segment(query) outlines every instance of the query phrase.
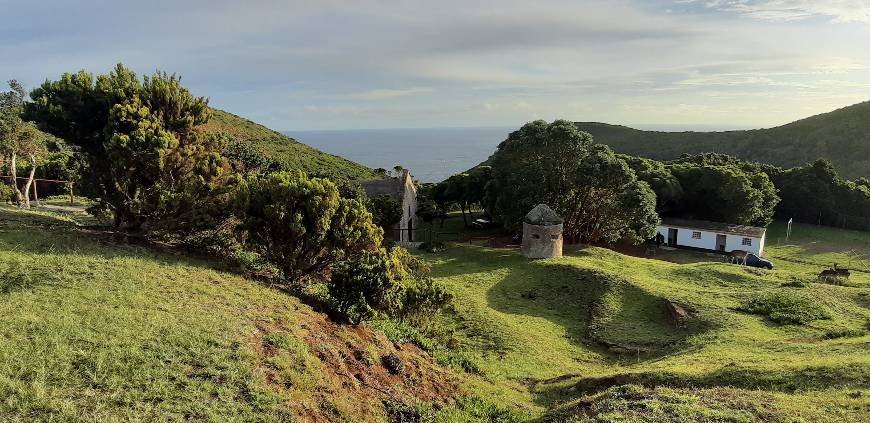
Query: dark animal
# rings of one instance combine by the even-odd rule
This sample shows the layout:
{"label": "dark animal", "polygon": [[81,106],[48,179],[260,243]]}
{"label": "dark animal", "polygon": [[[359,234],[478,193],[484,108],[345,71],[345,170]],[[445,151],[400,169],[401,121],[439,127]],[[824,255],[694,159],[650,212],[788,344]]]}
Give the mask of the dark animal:
{"label": "dark animal", "polygon": [[848,269],[840,268],[835,264],[832,268],[823,270],[818,277],[820,280],[824,280],[828,281],[833,280],[838,280],[841,278],[848,279],[850,276],[850,272]]}

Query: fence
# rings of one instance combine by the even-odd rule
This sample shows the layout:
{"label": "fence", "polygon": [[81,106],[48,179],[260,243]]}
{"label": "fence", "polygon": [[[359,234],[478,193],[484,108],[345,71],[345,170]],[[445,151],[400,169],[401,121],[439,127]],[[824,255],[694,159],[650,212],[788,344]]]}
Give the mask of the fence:
{"label": "fence", "polygon": [[[68,189],[66,190],[70,197],[70,205],[74,204],[74,183],[71,181],[58,180],[38,178],[33,178],[34,183],[31,186],[34,201],[38,204],[39,202],[39,193],[40,191],[39,186],[41,182],[43,185],[42,193],[50,195],[59,193],[55,190],[44,190],[45,184],[54,184],[53,187],[60,183]],[[0,175],[0,181],[9,181],[14,178],[10,175]],[[29,179],[25,177],[16,177],[17,180],[24,181]],[[26,196],[30,196],[31,192],[21,193]]]}
{"label": "fence", "polygon": [[437,231],[429,227],[420,229],[418,228],[394,229],[386,230],[385,237],[398,241],[415,242],[452,241],[463,241],[461,232],[447,232]]}

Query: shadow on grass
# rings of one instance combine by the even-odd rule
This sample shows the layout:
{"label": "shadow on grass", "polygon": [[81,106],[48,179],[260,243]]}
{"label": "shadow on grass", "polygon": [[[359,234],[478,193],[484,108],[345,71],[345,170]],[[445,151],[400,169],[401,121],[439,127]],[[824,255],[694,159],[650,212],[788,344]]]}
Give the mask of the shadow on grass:
{"label": "shadow on grass", "polygon": [[32,271],[27,268],[27,264],[14,261],[4,263],[0,263],[0,295],[7,294],[17,291],[27,290],[35,288],[54,284],[56,281],[52,274],[43,270],[36,270]]}
{"label": "shadow on grass", "polygon": [[850,388],[866,389],[870,384],[870,369],[862,366],[812,366],[796,368],[765,369],[741,367],[732,363],[713,372],[700,375],[689,375],[670,372],[649,372],[617,374],[612,376],[587,378],[577,377],[570,383],[563,380],[548,384],[544,383],[539,384],[536,392],[539,396],[554,399],[575,398],[600,392],[615,386],[631,384],[649,387],[692,388],[703,388],[724,387],[792,393],[801,391],[820,390],[835,388]]}
{"label": "shadow on grass", "polygon": [[199,257],[189,251],[153,242],[141,236],[111,231],[104,227],[79,227],[62,217],[0,208],[0,252],[11,252],[37,255],[43,254],[79,256],[83,255],[107,259],[118,258],[139,258],[151,260],[164,265],[182,265],[219,271],[234,272],[233,268],[218,261],[203,257]]}
{"label": "shadow on grass", "polygon": [[568,339],[576,345],[599,350],[614,363],[626,359],[649,360],[684,347],[686,338],[709,328],[708,324],[695,319],[682,327],[676,327],[669,321],[665,306],[666,300],[613,275],[592,269],[586,269],[551,261],[523,262],[511,268],[510,273],[487,292],[487,300],[490,307],[504,313],[542,317],[564,328]]}
{"label": "shadow on grass", "polygon": [[426,259],[441,261],[441,265],[433,266],[432,277],[451,277],[493,271],[500,269],[513,268],[528,261],[515,250],[463,245],[450,245],[447,250],[439,253],[425,255]]}

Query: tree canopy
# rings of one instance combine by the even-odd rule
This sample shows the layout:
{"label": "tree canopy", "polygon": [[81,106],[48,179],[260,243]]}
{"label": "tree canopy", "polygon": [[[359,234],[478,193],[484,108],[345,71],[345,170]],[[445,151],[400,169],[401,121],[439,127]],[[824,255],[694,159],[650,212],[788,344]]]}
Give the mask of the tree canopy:
{"label": "tree canopy", "polygon": [[655,196],[647,183],[638,180],[633,170],[607,147],[593,144],[591,137],[580,131],[570,121],[558,120],[551,123],[535,121],[510,134],[499,146],[489,163],[492,168],[492,178],[487,187],[487,203],[491,215],[497,216],[506,227],[515,227],[523,216],[535,205],[541,203],[548,204],[565,219],[564,234],[569,241],[592,242],[626,239],[637,242],[653,237],[658,218],[655,209]]}
{"label": "tree canopy", "polygon": [[140,79],[133,71],[120,64],[108,74],[95,77],[85,72],[63,74],[57,81],[47,81],[31,92],[31,102],[25,104],[25,116],[39,125],[44,130],[81,148],[87,161],[86,192],[97,199],[97,207],[112,212],[117,225],[136,229],[156,224],[175,226],[214,223],[203,211],[209,210],[220,213],[221,207],[207,207],[226,200],[227,187],[236,181],[229,171],[228,161],[222,157],[222,139],[197,132],[196,127],[208,121],[210,114],[207,98],[192,95],[182,84],[179,77],[161,72]]}

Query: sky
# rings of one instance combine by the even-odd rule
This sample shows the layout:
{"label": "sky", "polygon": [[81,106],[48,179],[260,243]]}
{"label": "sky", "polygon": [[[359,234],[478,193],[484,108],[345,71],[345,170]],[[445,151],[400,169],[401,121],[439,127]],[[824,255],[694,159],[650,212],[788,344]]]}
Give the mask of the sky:
{"label": "sky", "polygon": [[178,74],[195,94],[210,97],[210,104],[279,130],[493,126],[517,127],[533,119],[566,119],[643,126],[750,128],[774,126],[870,99],[870,0],[692,0],[522,1],[502,0],[378,1],[356,0],[276,1],[198,1],[0,0],[0,79],[17,79],[32,87],[71,71],[106,73],[119,61],[143,74],[160,70]]}

